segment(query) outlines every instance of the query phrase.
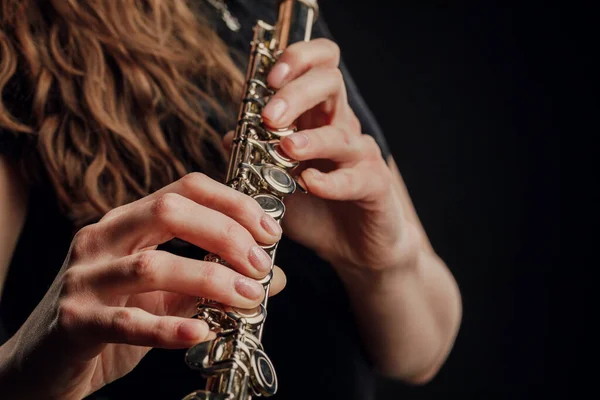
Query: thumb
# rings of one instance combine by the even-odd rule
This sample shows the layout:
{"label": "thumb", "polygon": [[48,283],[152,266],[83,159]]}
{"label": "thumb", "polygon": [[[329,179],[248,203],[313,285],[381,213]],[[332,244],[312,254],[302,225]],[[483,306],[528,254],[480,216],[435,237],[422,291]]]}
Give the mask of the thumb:
{"label": "thumb", "polygon": [[233,138],[234,134],[234,131],[230,130],[232,131],[229,131],[224,135],[222,139],[224,148],[228,151],[231,151]]}

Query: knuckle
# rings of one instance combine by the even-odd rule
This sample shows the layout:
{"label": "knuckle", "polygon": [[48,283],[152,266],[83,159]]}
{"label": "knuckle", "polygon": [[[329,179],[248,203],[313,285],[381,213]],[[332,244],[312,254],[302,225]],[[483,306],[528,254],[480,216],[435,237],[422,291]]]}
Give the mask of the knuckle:
{"label": "knuckle", "polygon": [[305,42],[294,43],[287,47],[281,57],[281,60],[289,64],[293,67],[299,67],[311,65],[311,61],[314,53],[312,46],[316,45],[321,46],[323,53],[327,54],[329,59],[333,60],[335,65],[339,65],[341,57],[341,48],[333,41],[327,38],[314,38],[308,46]]}
{"label": "knuckle", "polygon": [[242,194],[236,191],[236,195],[234,199],[232,199],[231,203],[227,211],[232,215],[248,215],[248,213],[254,213],[257,211],[256,207],[259,207],[258,203],[254,200],[248,196]]}
{"label": "knuckle", "polygon": [[186,191],[195,192],[199,190],[206,182],[210,178],[203,173],[199,172],[191,172],[182,177],[180,181],[183,187]]}
{"label": "knuckle", "polygon": [[65,297],[71,296],[82,291],[84,286],[82,277],[77,267],[71,267],[64,272],[61,278],[60,296]]}
{"label": "knuckle", "polygon": [[204,283],[206,283],[210,284],[215,282],[219,273],[220,268],[220,264],[209,262],[204,265],[202,269],[201,278]]}
{"label": "knuckle", "polygon": [[57,309],[57,317],[56,319],[57,325],[60,330],[69,331],[73,330],[79,323],[80,319],[80,307],[77,302],[70,300],[64,299],[59,302]]}
{"label": "knuckle", "polygon": [[283,61],[290,65],[292,68],[296,68],[301,67],[310,63],[309,56],[298,47],[290,47],[288,52],[284,54],[285,58],[282,56]]}
{"label": "knuckle", "polygon": [[159,256],[157,251],[148,250],[150,251],[146,251],[138,253],[134,259],[130,269],[130,274],[134,280],[139,281],[147,281],[151,280],[155,277],[155,273],[157,262]]}
{"label": "knuckle", "polygon": [[152,205],[151,210],[152,215],[159,219],[163,221],[168,220],[169,216],[177,209],[179,204],[181,200],[181,196],[177,194],[173,193],[166,193],[157,198]]}
{"label": "knuckle", "polygon": [[115,311],[110,319],[110,324],[109,328],[113,330],[122,334],[128,332],[130,327],[134,319],[133,313],[129,307],[124,309],[120,309]]}
{"label": "knuckle", "polygon": [[72,260],[79,259],[83,258],[91,252],[94,248],[93,244],[98,233],[94,225],[86,225],[86,226],[77,231],[73,238],[70,251],[70,256]]}
{"label": "knuckle", "polygon": [[366,143],[367,145],[372,146],[376,146],[377,144],[377,143],[374,137],[368,134],[362,134],[361,137]]}
{"label": "knuckle", "polygon": [[337,43],[330,39],[326,38],[319,38],[314,40],[321,44],[327,48],[327,52],[333,56],[336,60],[339,60],[341,53],[341,49]]}
{"label": "knuckle", "polygon": [[121,212],[121,207],[118,207],[114,208],[105,213],[101,219],[101,221],[105,221],[111,219],[116,216],[120,214],[122,211]]}
{"label": "knuckle", "polygon": [[361,137],[364,142],[365,148],[370,151],[373,152],[379,151],[379,146],[377,142],[374,137],[368,134],[362,134]]}
{"label": "knuckle", "polygon": [[224,224],[222,231],[222,245],[229,249],[232,245],[239,245],[247,236],[247,231],[240,225],[236,221],[231,221]]}

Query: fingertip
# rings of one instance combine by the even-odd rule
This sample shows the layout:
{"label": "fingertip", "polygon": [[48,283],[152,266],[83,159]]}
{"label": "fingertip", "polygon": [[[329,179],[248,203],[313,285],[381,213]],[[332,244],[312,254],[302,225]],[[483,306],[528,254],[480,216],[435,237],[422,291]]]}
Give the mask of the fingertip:
{"label": "fingertip", "polygon": [[255,280],[242,275],[239,275],[234,281],[234,289],[241,297],[238,304],[233,304],[242,307],[255,307],[263,301],[265,293],[263,286]]}
{"label": "fingertip", "polygon": [[268,75],[267,80],[268,85],[278,90],[284,83],[291,70],[291,68],[289,64],[280,60],[272,69]]}
{"label": "fingertip", "polygon": [[274,296],[280,293],[285,287],[287,283],[287,278],[283,270],[277,266],[273,266],[273,276],[269,290],[269,297]]}
{"label": "fingertip", "polygon": [[306,186],[305,186],[307,190],[312,191],[318,190],[324,182],[324,174],[320,171],[314,168],[308,168],[301,173],[301,177]]}
{"label": "fingertip", "polygon": [[233,141],[234,131],[232,130],[230,131],[229,131],[224,135],[222,139],[223,145],[227,151],[231,150]]}
{"label": "fingertip", "polygon": [[180,324],[177,330],[177,334],[178,338],[185,342],[191,342],[204,340],[210,333],[208,327],[207,323],[201,320],[195,319],[192,318],[184,321]]}
{"label": "fingertip", "polygon": [[285,114],[289,107],[287,102],[282,98],[272,98],[263,109],[262,114],[263,119],[266,125],[275,128],[281,127],[286,125],[284,122],[285,118]]}
{"label": "fingertip", "polygon": [[281,227],[277,221],[272,217],[265,213],[260,220],[260,225],[269,236],[270,241],[271,242],[267,244],[272,244],[279,240],[282,235],[282,231]]}
{"label": "fingertip", "polygon": [[296,147],[295,147],[294,143],[290,138],[290,136],[296,135],[294,134],[293,134],[289,136],[284,136],[280,141],[279,145],[280,147],[288,157],[295,158],[296,158],[297,154],[295,154]]}

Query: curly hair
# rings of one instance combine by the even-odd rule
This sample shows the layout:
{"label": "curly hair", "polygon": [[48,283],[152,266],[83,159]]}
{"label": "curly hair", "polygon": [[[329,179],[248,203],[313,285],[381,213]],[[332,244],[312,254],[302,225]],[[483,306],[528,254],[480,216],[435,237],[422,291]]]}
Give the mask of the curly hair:
{"label": "curly hair", "polygon": [[[233,107],[242,87],[243,76],[224,44],[192,4],[184,0],[0,0],[0,129],[25,137],[31,143],[38,167],[44,169],[62,207],[78,226],[95,220],[111,209],[144,196],[197,168],[216,178],[222,177],[226,157],[221,144],[221,133],[215,131],[206,118],[209,112],[226,121],[231,119]],[[30,178],[35,169],[25,156],[18,157]]]}

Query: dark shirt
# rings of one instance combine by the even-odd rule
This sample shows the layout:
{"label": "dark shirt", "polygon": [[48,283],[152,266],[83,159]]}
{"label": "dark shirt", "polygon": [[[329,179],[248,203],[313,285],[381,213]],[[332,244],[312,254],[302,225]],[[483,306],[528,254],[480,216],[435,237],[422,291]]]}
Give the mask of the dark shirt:
{"label": "dark shirt", "polygon": [[[268,314],[263,340],[265,349],[275,365],[279,381],[278,399],[371,399],[375,397],[375,374],[368,361],[346,293],[339,279],[330,266],[311,251],[285,237],[280,242],[276,263],[286,271],[287,286],[281,293],[269,301]],[[41,185],[32,188],[27,220],[12,260],[0,305],[0,320],[7,336],[16,332],[39,302],[51,284],[62,264],[74,232],[72,222],[61,213],[50,188]],[[131,373],[93,394],[91,399],[129,399],[132,395],[136,398],[179,399],[191,391],[203,388],[203,381],[198,374],[185,366],[183,359],[185,350],[169,350],[153,349]],[[233,0],[227,2],[230,12],[241,21],[241,31],[235,33],[229,30],[215,12],[208,11],[216,29],[231,49],[248,55],[253,26],[257,18],[273,22],[276,16],[275,0]],[[342,61],[341,68],[345,76],[350,103],[362,124],[364,132],[373,135],[380,145],[384,156],[389,154],[382,132],[364,102]],[[193,246],[179,247],[169,242],[161,248],[191,258],[202,258],[206,252]],[[0,132],[0,153],[14,154],[20,143],[10,132]],[[322,14],[313,31],[313,37],[331,37]],[[245,69],[244,59],[239,66]]]}

